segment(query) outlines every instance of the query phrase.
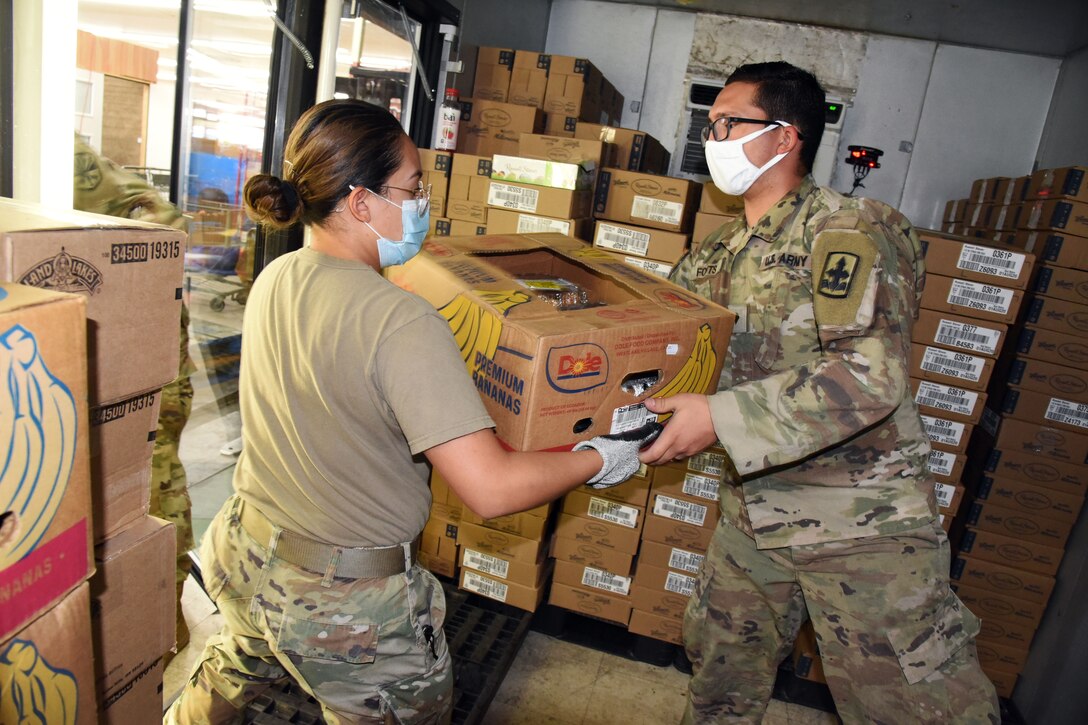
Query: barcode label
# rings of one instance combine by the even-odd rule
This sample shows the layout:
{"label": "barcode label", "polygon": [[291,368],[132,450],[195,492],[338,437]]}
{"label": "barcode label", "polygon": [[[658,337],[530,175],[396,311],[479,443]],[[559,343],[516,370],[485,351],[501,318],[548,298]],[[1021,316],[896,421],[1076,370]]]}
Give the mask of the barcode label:
{"label": "barcode label", "polygon": [[930,407],[962,415],[969,416],[973,413],[978,401],[978,393],[935,383],[924,381],[919,384],[915,399],[917,405]]}
{"label": "barcode label", "polygon": [[693,473],[687,473],[683,485],[682,490],[685,494],[714,501],[719,501],[718,479],[717,479]]}
{"label": "barcode label", "polygon": [[628,264],[642,269],[656,275],[667,278],[672,270],[672,266],[658,261],[636,257],[625,256],[624,261]]}
{"label": "barcode label", "polygon": [[961,353],[955,353],[938,348],[926,347],[920,367],[925,371],[947,376],[978,382],[981,376],[985,363],[984,359]]}
{"label": "barcode label", "polygon": [[631,218],[641,218],[658,222],[677,225],[681,223],[683,215],[683,204],[641,196],[635,196],[632,203],[631,212]]}
{"label": "barcode label", "polygon": [[462,582],[462,588],[489,598],[495,599],[502,602],[506,602],[509,589],[508,585],[492,579],[488,579],[471,571],[465,570]]}
{"label": "barcode label", "polygon": [[464,551],[463,565],[469,568],[504,579],[508,578],[509,573],[510,563],[503,560],[487,554],[466,548]]}
{"label": "barcode label", "polygon": [[657,515],[695,525],[702,526],[708,513],[708,507],[698,504],[661,495],[657,495],[655,502],[653,512]]}
{"label": "barcode label", "polygon": [[1019,279],[1025,260],[1025,255],[1008,251],[975,245],[965,244],[956,265],[960,269],[1010,279]]}
{"label": "barcode label", "polygon": [[1045,414],[1045,419],[1081,427],[1088,428],[1088,404],[1083,404],[1056,398],[1052,398],[1049,403]]}
{"label": "barcode label", "polygon": [[996,354],[1002,331],[981,327],[977,325],[942,319],[939,324],[935,339],[936,343],[992,355]]}
{"label": "barcode label", "polygon": [[644,404],[639,403],[623,406],[615,409],[612,416],[610,434],[617,434],[638,428],[651,421],[656,421],[657,416],[646,408]]}
{"label": "barcode label", "polygon": [[1014,294],[1012,290],[957,279],[952,281],[951,287],[947,301],[950,304],[963,306],[971,309],[1003,315],[1009,314]]}
{"label": "barcode label", "polygon": [[570,222],[523,214],[518,214],[517,231],[518,234],[539,233],[556,233],[567,235],[570,229]]}
{"label": "barcode label", "polygon": [[595,588],[626,596],[629,592],[631,582],[630,578],[612,574],[612,573],[591,567],[585,567],[583,573],[581,582],[583,586]]}
{"label": "barcode label", "polygon": [[950,506],[955,494],[955,486],[949,484],[937,482],[935,487],[936,501],[940,507],[948,508]]}
{"label": "barcode label", "polygon": [[672,547],[669,560],[669,567],[678,570],[694,573],[698,573],[705,556],[697,553],[675,548]]}
{"label": "barcode label", "polygon": [[513,186],[492,181],[490,185],[488,199],[488,205],[520,211],[535,212],[538,204],[539,194],[538,190]]}
{"label": "barcode label", "polygon": [[591,497],[587,515],[594,518],[634,529],[637,525],[639,509],[596,497]]}
{"label": "barcode label", "polygon": [[687,459],[686,467],[690,470],[719,478],[723,475],[725,468],[725,458],[724,454],[705,451]]}
{"label": "barcode label", "polygon": [[960,445],[965,428],[965,424],[949,420],[923,415],[921,417],[926,433],[932,441],[955,447]]}
{"label": "barcode label", "polygon": [[596,246],[609,249],[623,253],[635,254],[643,257],[647,254],[651,237],[649,233],[642,232],[609,224],[599,223],[597,229],[597,233],[595,241]]}
{"label": "barcode label", "polygon": [[928,462],[930,470],[933,474],[943,476],[950,476],[953,470],[956,459],[956,454],[935,450],[930,452]]}
{"label": "barcode label", "polygon": [[668,591],[687,596],[691,594],[694,589],[696,582],[696,578],[670,571],[667,575],[664,588]]}

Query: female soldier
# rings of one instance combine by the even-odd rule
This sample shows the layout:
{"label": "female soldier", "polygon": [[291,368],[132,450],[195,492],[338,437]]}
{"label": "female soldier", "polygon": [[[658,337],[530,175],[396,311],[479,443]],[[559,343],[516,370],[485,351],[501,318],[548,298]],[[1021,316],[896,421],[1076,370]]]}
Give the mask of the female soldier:
{"label": "female soldier", "polygon": [[213,521],[203,541],[201,561],[206,589],[224,617],[223,630],[209,641],[188,685],[167,715],[166,722],[218,723],[236,720],[241,709],[271,683],[289,674],[320,702],[327,722],[445,722],[450,716],[453,678],[442,628],[446,605],[435,577],[414,564],[414,543],[429,516],[428,459],[472,510],[485,518],[521,511],[556,498],[591,478],[605,485],[623,481],[637,469],[638,440],[593,439],[596,449],[567,453],[508,452],[501,447],[447,325],[427,302],[387,282],[380,268],[405,262],[418,251],[428,227],[429,192],[422,185],[418,151],[388,111],[360,101],[340,100],[318,104],[301,116],[286,145],[284,179],[260,174],[245,184],[245,202],[253,219],[276,229],[300,222],[311,227],[311,246],[275,259],[253,285],[244,318],[240,399],[244,445],[234,473],[234,493]]}

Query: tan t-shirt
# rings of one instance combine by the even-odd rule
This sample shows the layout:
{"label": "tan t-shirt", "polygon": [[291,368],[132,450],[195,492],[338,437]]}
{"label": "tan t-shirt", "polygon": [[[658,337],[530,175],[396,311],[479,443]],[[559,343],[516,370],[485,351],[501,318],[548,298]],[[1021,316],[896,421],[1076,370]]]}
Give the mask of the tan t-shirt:
{"label": "tan t-shirt", "polygon": [[255,282],[245,310],[241,359],[240,398],[244,443],[233,480],[240,497],[257,505],[275,525],[340,547],[386,546],[414,539],[423,528],[429,512],[428,465],[420,453],[441,443],[494,425],[476,392],[447,324],[426,301],[391,284],[369,266],[304,249],[276,258]]}

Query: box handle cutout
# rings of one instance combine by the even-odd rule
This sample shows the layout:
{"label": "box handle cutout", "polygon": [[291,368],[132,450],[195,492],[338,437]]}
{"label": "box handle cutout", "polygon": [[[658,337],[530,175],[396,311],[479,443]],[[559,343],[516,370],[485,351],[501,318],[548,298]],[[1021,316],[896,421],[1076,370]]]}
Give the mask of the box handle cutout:
{"label": "box handle cutout", "polygon": [[626,392],[636,397],[640,397],[659,383],[661,379],[661,370],[649,370],[647,371],[635,372],[626,376],[621,383],[621,389]]}
{"label": "box handle cutout", "polygon": [[583,418],[583,419],[576,421],[573,427],[573,433],[581,433],[590,428],[593,424],[593,418]]}

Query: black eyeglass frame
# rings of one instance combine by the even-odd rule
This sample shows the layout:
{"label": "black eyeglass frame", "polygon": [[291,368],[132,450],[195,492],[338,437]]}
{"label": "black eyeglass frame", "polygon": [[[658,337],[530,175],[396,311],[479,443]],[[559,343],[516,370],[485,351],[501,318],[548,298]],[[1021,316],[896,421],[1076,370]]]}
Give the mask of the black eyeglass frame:
{"label": "black eyeglass frame", "polygon": [[[763,119],[755,119],[742,117],[728,116],[722,116],[710,122],[702,129],[701,134],[702,141],[704,145],[709,141],[712,135],[715,141],[724,141],[729,139],[733,126],[742,123],[762,124],[766,126],[773,125],[783,126],[784,122],[775,120]],[[716,128],[719,128],[722,121],[725,121],[725,135],[719,139]],[[797,133],[799,139],[804,140],[804,137],[798,129]]]}

